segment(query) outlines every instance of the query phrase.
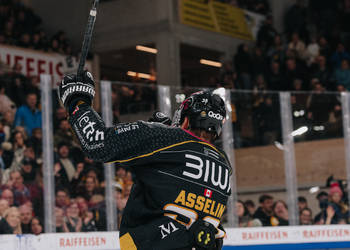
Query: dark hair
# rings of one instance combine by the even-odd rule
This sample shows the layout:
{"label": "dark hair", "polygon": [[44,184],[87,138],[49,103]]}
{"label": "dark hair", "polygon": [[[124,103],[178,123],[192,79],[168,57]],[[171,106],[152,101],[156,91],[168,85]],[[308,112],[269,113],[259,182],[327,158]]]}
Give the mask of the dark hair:
{"label": "dark hair", "polygon": [[317,194],[316,198],[318,199],[322,196],[328,196],[328,193],[324,191],[321,191],[321,192]]}
{"label": "dark hair", "polygon": [[276,206],[278,203],[282,203],[285,207],[287,210],[288,208],[288,207],[286,203],[282,200],[279,200],[275,201],[272,207],[272,209],[273,213]]}
{"label": "dark hair", "polygon": [[259,197],[259,203],[264,203],[265,200],[271,200],[274,198],[272,196],[265,194]]}
{"label": "dark hair", "polygon": [[34,219],[38,220],[38,221],[42,228],[42,232],[40,233],[44,233],[44,226],[42,222],[42,219],[36,216],[37,217],[33,217],[30,223],[30,231],[31,229],[31,228],[33,220],[36,220]]}
{"label": "dark hair", "polygon": [[246,200],[244,203],[246,207],[250,206],[255,207],[255,203],[251,200]]}
{"label": "dark hair", "polygon": [[68,195],[66,196],[70,196],[70,193],[69,192],[66,188],[61,187],[57,188],[57,189],[55,193],[56,196],[58,192],[64,192]]}
{"label": "dark hair", "polygon": [[307,203],[307,201],[305,197],[301,196],[298,197],[298,202]]}
{"label": "dark hair", "polygon": [[68,144],[66,142],[62,142],[58,144],[57,149],[58,151],[61,147],[65,146],[69,148],[68,149],[70,148]]}
{"label": "dark hair", "polygon": [[242,200],[237,200],[237,203],[241,203],[244,209],[243,217],[244,216],[249,216],[249,212],[246,206]]}
{"label": "dark hair", "polygon": [[300,212],[300,216],[303,212],[304,211],[309,211],[310,213],[311,218],[312,216],[312,210],[309,208],[303,208]]}

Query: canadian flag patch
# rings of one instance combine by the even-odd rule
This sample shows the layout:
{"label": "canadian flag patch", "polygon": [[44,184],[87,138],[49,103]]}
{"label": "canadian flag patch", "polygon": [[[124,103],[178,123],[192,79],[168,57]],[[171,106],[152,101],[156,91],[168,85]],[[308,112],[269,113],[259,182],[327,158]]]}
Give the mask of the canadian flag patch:
{"label": "canadian flag patch", "polygon": [[211,198],[212,196],[212,191],[208,189],[205,189],[204,192],[204,196],[208,198]]}

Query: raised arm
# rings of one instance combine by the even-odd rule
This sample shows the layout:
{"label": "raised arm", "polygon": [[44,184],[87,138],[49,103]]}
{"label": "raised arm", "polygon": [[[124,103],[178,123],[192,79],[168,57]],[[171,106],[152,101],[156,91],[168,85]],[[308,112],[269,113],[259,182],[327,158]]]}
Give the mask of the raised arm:
{"label": "raised arm", "polygon": [[107,162],[116,161],[128,161],[145,156],[149,156],[158,150],[183,140],[187,135],[179,129],[171,128],[165,125],[157,123],[151,123],[139,121],[134,123],[120,124],[107,128],[101,118],[91,106],[92,100],[94,96],[94,82],[86,71],[84,76],[79,78],[82,82],[78,82],[76,76],[72,75],[64,77],[59,90],[60,92],[60,99],[69,113],[69,121],[83,149],[90,159],[97,161]]}

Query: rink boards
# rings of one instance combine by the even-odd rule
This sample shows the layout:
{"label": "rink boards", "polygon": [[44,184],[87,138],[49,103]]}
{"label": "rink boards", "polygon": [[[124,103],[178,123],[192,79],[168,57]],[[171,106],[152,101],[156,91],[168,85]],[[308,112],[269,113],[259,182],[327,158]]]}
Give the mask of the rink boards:
{"label": "rink boards", "polygon": [[[232,228],[226,229],[227,236],[224,242],[224,249],[247,250],[291,250],[314,249],[318,250],[329,249],[350,249],[350,225],[330,225],[328,226],[272,227],[248,228]],[[43,234],[38,236],[30,235],[0,235],[0,249],[15,250],[64,250],[116,250],[120,249],[118,238],[119,232],[93,232],[89,233],[69,233]]]}

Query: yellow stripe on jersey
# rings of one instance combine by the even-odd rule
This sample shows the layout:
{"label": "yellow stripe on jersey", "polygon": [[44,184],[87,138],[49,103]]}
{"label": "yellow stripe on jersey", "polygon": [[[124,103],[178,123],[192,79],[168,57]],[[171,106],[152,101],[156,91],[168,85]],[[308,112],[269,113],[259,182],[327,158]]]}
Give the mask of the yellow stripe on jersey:
{"label": "yellow stripe on jersey", "polygon": [[128,162],[133,160],[150,156],[158,152],[171,148],[181,145],[189,143],[197,143],[206,145],[210,147],[220,154],[222,155],[214,146],[208,143],[200,141],[188,140],[190,141],[186,141],[174,144],[171,145],[163,148],[158,149],[152,152],[142,155],[134,157],[129,159],[123,160],[119,160],[108,162],[109,163],[121,163]]}
{"label": "yellow stripe on jersey", "polygon": [[130,234],[128,233],[127,233],[122,236],[121,236],[119,240],[120,240],[120,249],[123,250],[137,250],[137,248]]}

